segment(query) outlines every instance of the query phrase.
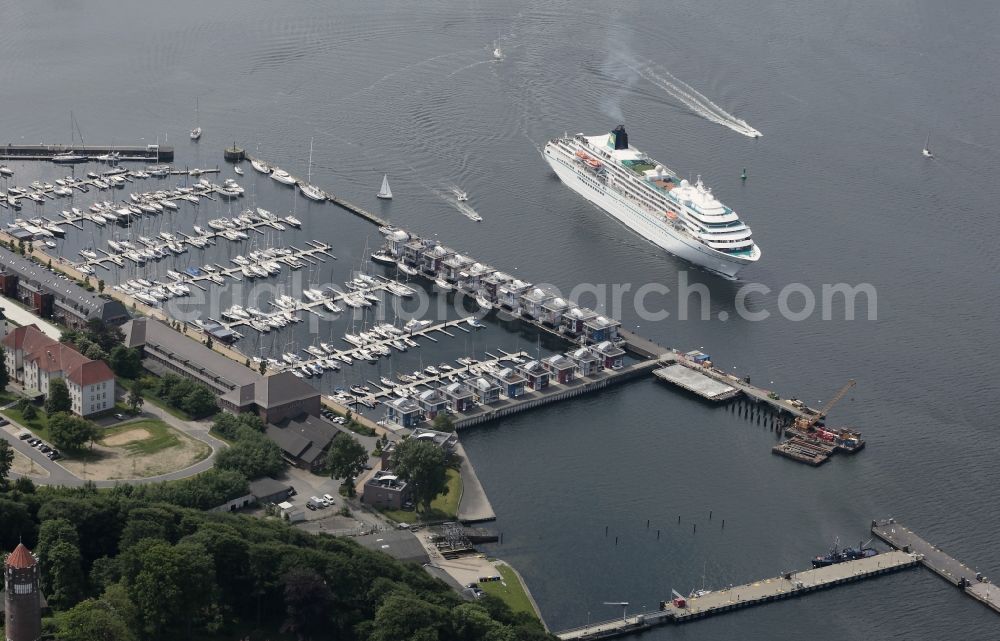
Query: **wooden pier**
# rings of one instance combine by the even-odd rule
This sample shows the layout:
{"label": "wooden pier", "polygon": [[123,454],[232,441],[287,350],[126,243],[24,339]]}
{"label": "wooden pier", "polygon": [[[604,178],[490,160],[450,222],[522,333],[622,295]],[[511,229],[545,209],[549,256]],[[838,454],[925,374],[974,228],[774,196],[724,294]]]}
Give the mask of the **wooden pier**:
{"label": "wooden pier", "polygon": [[118,161],[136,161],[173,162],[175,149],[171,146],[154,144],[129,146],[113,145],[109,146],[101,145],[80,145],[76,146],[59,144],[18,145],[8,144],[0,147],[0,159],[9,160],[51,160],[54,156],[72,151],[81,155],[94,159],[98,156],[115,153],[119,154]]}
{"label": "wooden pier", "polygon": [[920,562],[920,555],[895,550],[875,556],[787,574],[707,593],[690,598],[663,602],[659,611],[643,613],[572,629],[557,633],[558,637],[566,641],[604,639],[626,635],[661,625],[685,623],[735,610],[808,594],[817,591],[914,567]]}
{"label": "wooden pier", "polygon": [[968,595],[995,611],[1000,612],[1000,589],[984,576],[925,540],[893,519],[883,521],[873,521],[871,529],[872,533],[886,543],[897,549],[917,554],[921,557],[923,565],[948,582],[961,589]]}

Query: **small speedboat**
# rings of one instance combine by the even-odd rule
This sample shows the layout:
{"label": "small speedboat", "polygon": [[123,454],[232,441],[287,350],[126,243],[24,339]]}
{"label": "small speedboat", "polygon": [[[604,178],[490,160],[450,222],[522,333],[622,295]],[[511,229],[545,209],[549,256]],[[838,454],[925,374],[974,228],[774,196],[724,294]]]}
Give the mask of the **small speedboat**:
{"label": "small speedboat", "polygon": [[238,175],[244,175],[244,171],[241,167],[237,166],[234,167],[234,172]]}
{"label": "small speedboat", "polygon": [[462,192],[458,193],[457,198],[458,202],[467,202],[469,199],[467,192]]}
{"label": "small speedboat", "polygon": [[439,288],[446,291],[450,291],[454,290],[454,286],[443,278],[438,278],[433,281]]}

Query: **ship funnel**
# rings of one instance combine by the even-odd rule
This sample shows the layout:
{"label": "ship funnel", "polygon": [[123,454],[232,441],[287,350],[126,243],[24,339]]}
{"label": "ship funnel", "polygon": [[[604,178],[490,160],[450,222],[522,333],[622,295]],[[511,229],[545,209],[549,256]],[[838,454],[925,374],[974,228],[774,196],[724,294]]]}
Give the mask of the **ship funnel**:
{"label": "ship funnel", "polygon": [[620,125],[611,132],[611,141],[615,150],[628,149],[628,136],[623,125]]}

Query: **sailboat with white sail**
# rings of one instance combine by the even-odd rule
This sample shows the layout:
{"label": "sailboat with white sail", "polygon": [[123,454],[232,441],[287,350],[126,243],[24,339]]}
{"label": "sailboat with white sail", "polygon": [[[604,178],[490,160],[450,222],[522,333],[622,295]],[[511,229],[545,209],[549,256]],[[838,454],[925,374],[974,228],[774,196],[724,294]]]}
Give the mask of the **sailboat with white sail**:
{"label": "sailboat with white sail", "polygon": [[391,200],[393,197],[386,174],[384,174],[383,179],[380,190],[377,194],[377,198],[385,200]]}
{"label": "sailboat with white sail", "polygon": [[298,183],[299,188],[304,196],[315,201],[325,201],[327,197],[324,192],[311,184],[311,171],[313,155],[313,140],[311,137],[310,146],[309,165],[307,177],[307,181]]}
{"label": "sailboat with white sail", "polygon": [[934,156],[930,149],[929,144],[929,133],[925,140],[925,144],[922,150],[923,157],[928,158],[934,158]]}

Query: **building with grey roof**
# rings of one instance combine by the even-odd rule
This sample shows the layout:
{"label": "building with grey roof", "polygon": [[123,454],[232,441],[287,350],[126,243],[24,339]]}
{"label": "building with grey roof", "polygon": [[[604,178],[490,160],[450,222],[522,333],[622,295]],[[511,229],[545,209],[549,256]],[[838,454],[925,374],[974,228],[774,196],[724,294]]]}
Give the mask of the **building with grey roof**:
{"label": "building with grey roof", "polygon": [[130,318],[129,312],[121,302],[106,295],[90,292],[75,282],[5,248],[0,245],[0,291],[6,296],[22,302],[41,318],[50,318],[68,327],[76,329],[86,327],[89,322],[96,321],[111,325],[121,324]]}
{"label": "building with grey roof", "polygon": [[322,465],[330,445],[340,433],[333,424],[318,417],[304,414],[294,418],[287,418],[275,423],[269,423],[265,431],[266,436],[276,443],[282,450],[286,459],[297,467],[316,469]]}
{"label": "building with grey roof", "polygon": [[192,336],[184,335],[158,320],[150,318],[137,318],[126,323],[123,328],[126,346],[143,350],[143,365],[155,373],[163,374],[169,372],[203,383],[219,395],[218,404],[224,409],[234,412],[253,412],[268,424],[303,415],[318,416],[320,408],[320,396],[317,390],[290,372],[285,372],[264,376],[207,347]]}

